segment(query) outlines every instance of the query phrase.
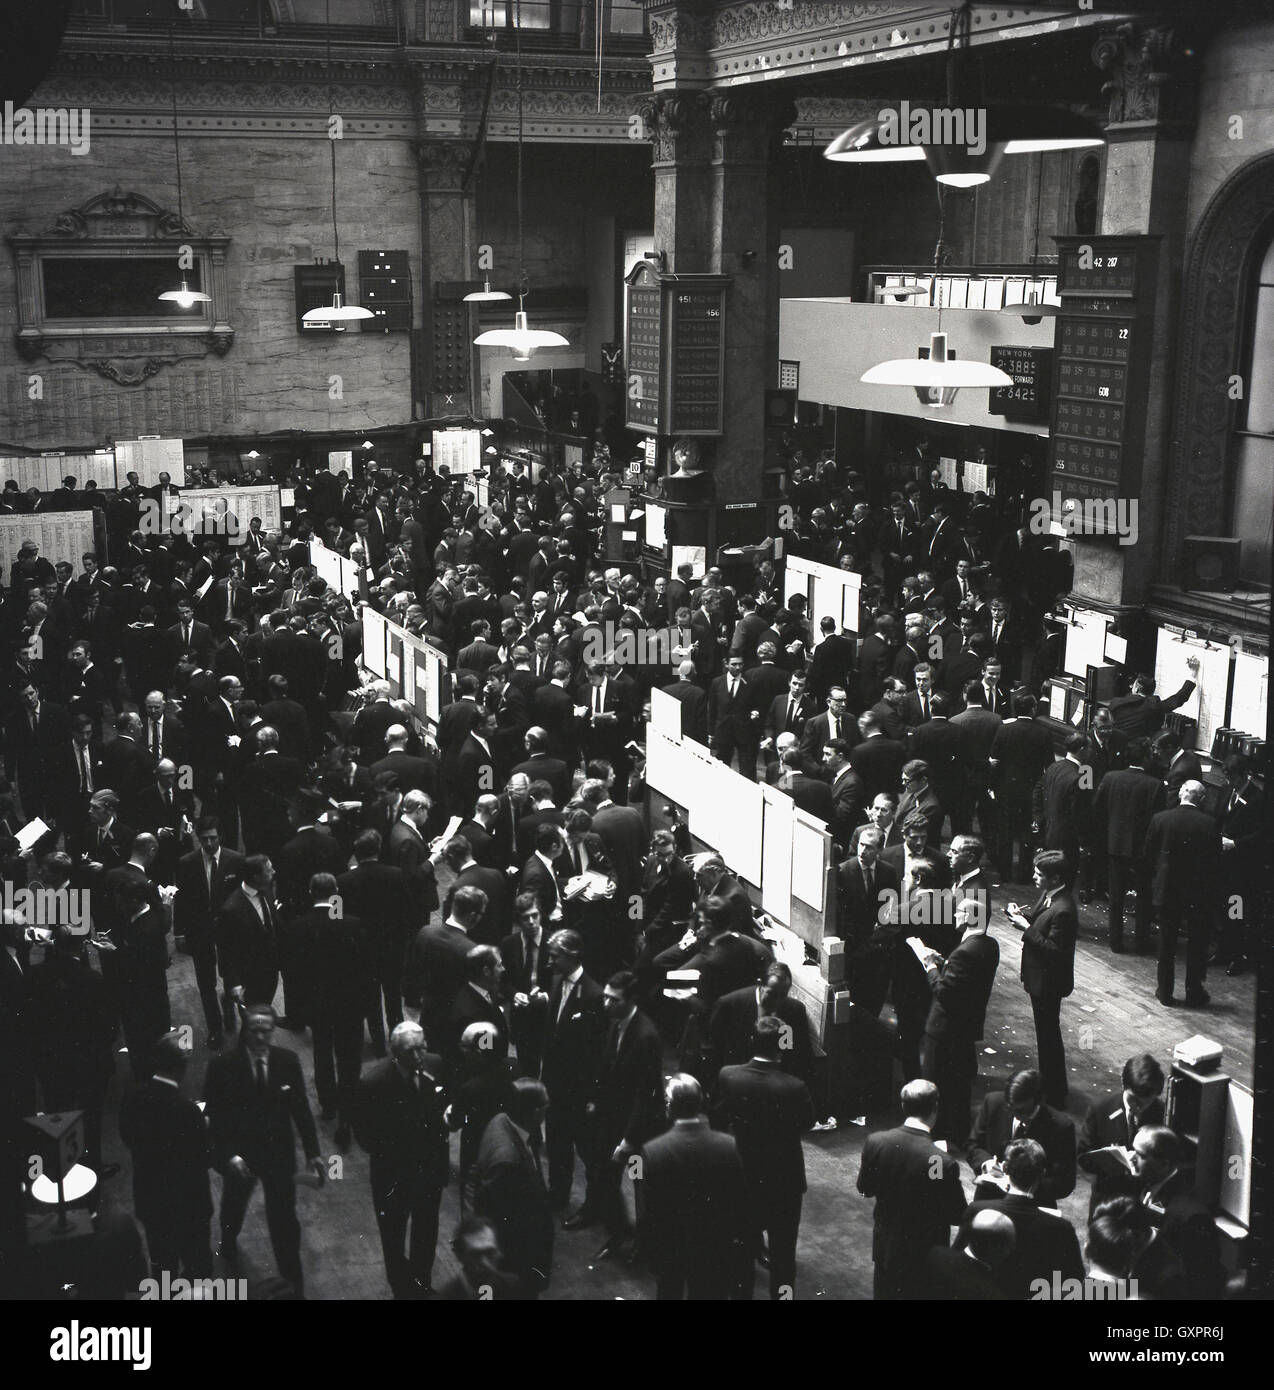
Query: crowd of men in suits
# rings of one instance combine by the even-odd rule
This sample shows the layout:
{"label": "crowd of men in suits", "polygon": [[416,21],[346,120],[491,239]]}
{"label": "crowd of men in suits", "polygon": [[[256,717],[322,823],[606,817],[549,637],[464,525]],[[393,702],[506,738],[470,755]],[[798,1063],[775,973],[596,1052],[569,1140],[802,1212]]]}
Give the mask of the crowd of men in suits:
{"label": "crowd of men in suits", "polygon": [[[357,1140],[371,1155],[372,1201],[393,1294],[413,1298],[431,1289],[449,1134],[460,1131],[462,1298],[485,1269],[509,1296],[534,1297],[551,1279],[554,1218],[606,1231],[599,1258],[646,1259],[662,1296],[748,1291],[759,1256],[776,1298],[791,1296],[804,1181],[801,1136],[824,1111],[807,1018],[754,918],[745,886],[712,854],[689,867],[684,825],[648,835],[641,811],[641,733],[653,688],[681,701],[685,732],[827,821],[844,858],[839,879],[853,1003],[875,1015],[892,998],[907,1083],[929,1085],[937,1128],[957,1146],[968,1139],[977,1046],[997,965],[985,864],[1036,882],[1037,902],[1007,910],[1023,934],[1022,982],[1034,1008],[1043,1099],[1056,1108],[1067,1098],[1058,1009],[1073,986],[1076,870],[1095,822],[1110,848],[1084,858],[1094,893],[1108,862],[1114,948],[1124,886],[1144,884],[1160,921],[1160,999],[1171,1000],[1174,937],[1188,933],[1187,1003],[1200,1003],[1209,936],[1197,925],[1226,853],[1254,864],[1259,785],[1237,777],[1223,831],[1198,807],[1197,772],[1186,757],[1155,765],[1136,738],[1168,709],[1145,680],[1058,763],[1033,699],[1048,653],[1030,643],[1044,605],[1036,540],[1025,527],[992,547],[983,501],[966,515],[932,478],[872,512],[857,477],[794,470],[795,549],[865,571],[869,635],[860,645],[824,622],[817,636],[769,561],[733,588],[717,569],[642,582],[596,560],[605,457],[589,473],[501,473],[485,507],[446,473],[296,476],[297,518],[279,533],[251,518],[241,536],[156,533],[138,526],[154,496],[134,480],[111,501],[111,561],[52,566],[29,544],[14,564],[0,617],[8,686],[3,730],[9,830],[40,817],[48,832],[25,851],[6,841],[6,877],[64,900],[86,891],[92,923],[6,921],[1,1017],[7,1164],[21,1159],[20,1120],[39,1104],[85,1111],[87,1156],[101,1174],[101,1116],[121,1032],[132,1072],[120,1129],[133,1151],[135,1208],[156,1265],[202,1275],[211,1267],[209,1165],[222,1174],[218,1248],[231,1265],[249,1197],[259,1180],[280,1274],[302,1290],[294,1143],[320,1181],[318,1132],[295,1053],[273,1041],[278,1027],[312,1033],[315,1098],[339,1148]],[[357,608],[309,566],[312,538],[359,562],[369,604],[449,653],[454,694],[431,741],[388,683],[360,674]],[[187,1060],[171,1036],[170,933],[192,959],[208,1063],[205,1124],[179,1090]],[[675,632],[671,653],[623,663],[624,633]],[[1090,813],[1066,768],[1100,766]],[[634,1232],[624,1180],[641,1174],[641,1231]],[[1176,811],[1127,778],[1178,785]],[[1220,943],[1240,962],[1249,946],[1241,932]],[[181,1181],[162,1179],[169,1153],[181,1155]],[[687,1242],[685,1214],[696,1210],[704,1237]],[[160,509],[181,492],[161,479]],[[664,1084],[666,1049],[681,1069]]]}

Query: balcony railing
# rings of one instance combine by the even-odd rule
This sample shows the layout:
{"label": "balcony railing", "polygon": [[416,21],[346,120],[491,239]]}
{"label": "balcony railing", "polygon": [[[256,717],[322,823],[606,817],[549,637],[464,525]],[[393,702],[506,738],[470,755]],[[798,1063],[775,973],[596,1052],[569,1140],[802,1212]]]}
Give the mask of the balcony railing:
{"label": "balcony railing", "polygon": [[868,302],[906,307],[997,310],[1016,304],[1029,302],[1032,294],[1036,303],[1059,304],[1056,271],[1046,265],[1020,265],[959,268],[945,267],[938,271],[930,266],[869,266],[864,268]]}

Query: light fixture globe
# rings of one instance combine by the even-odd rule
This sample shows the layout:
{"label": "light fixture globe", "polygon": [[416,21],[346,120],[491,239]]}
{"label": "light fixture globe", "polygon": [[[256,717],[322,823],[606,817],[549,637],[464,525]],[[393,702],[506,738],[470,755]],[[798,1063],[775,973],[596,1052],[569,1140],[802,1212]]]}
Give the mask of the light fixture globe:
{"label": "light fixture globe", "polygon": [[512,296],[507,292],[491,289],[489,280],[484,280],[482,290],[469,292],[463,298],[463,302],[472,303],[485,303],[505,301],[511,300]]}
{"label": "light fixture globe", "polygon": [[526,311],[520,310],[515,313],[515,323],[513,329],[496,329],[484,331],[474,339],[475,346],[484,347],[505,347],[510,349],[515,361],[527,362],[537,349],[569,346],[568,340],[562,335],[552,331],[539,329],[529,329]]}
{"label": "light fixture globe", "polygon": [[1062,311],[1061,305],[1041,301],[1036,290],[1030,290],[1026,301],[1004,305],[999,312],[1021,318],[1027,325],[1035,325],[1041,322],[1043,318],[1057,317]]}
{"label": "light fixture globe", "polygon": [[878,118],[873,118],[849,128],[831,142],[823,152],[824,158],[834,162],[865,163],[919,162],[925,158],[923,147],[917,144],[883,143],[880,137],[882,124]]}
{"label": "light fixture globe", "polygon": [[936,332],[930,335],[929,357],[893,359],[875,365],[862,374],[860,380],[865,384],[914,387],[923,404],[936,408],[950,406],[959,388],[986,389],[1013,385],[1013,377],[988,362],[961,360],[948,356],[946,333]]}
{"label": "light fixture globe", "polygon": [[320,306],[306,311],[301,320],[307,323],[334,322],[344,322],[374,318],[373,312],[361,306],[344,304],[341,293],[334,290],[332,304],[328,306]]}
{"label": "light fixture globe", "polygon": [[176,303],[181,309],[189,309],[197,303],[211,303],[211,296],[200,291],[189,289],[186,277],[182,276],[180,289],[164,291],[158,295],[158,300]]}
{"label": "light fixture globe", "polygon": [[975,153],[963,146],[957,144],[927,145],[923,147],[923,156],[936,180],[945,185],[958,188],[974,187],[988,182],[997,170],[1006,150],[1003,143],[987,142],[981,153]]}

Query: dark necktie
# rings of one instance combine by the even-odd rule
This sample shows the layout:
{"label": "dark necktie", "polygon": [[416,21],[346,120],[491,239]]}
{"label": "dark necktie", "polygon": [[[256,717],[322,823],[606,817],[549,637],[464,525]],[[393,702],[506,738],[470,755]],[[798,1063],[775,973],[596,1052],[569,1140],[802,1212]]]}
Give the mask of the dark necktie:
{"label": "dark necktie", "polygon": [[788,704],[785,731],[790,732],[794,731],[795,716],[796,708],[795,701],[789,700]]}
{"label": "dark necktie", "polygon": [[162,757],[161,748],[161,742],[158,721],[152,719],[150,722],[150,741],[149,750],[155,759],[158,760]]}
{"label": "dark necktie", "polygon": [[266,1064],[263,1059],[256,1059],[254,1064],[256,1077],[256,1087],[258,1091],[263,1094],[267,1091],[267,1077]]}

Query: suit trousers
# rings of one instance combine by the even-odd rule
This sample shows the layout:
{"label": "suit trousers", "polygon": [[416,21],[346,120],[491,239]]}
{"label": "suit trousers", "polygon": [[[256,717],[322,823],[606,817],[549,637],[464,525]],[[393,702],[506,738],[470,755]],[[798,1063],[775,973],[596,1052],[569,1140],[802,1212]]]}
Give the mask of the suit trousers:
{"label": "suit trousers", "polygon": [[[796,1271],[796,1254],[803,1198],[802,1192],[758,1192],[753,1188],[757,1233],[764,1232],[768,1240],[770,1298],[776,1301],[793,1299]],[[753,1288],[752,1270],[750,1266],[744,1277],[746,1297],[751,1297]],[[753,1253],[748,1251],[749,1262]]]}
{"label": "suit trousers", "polygon": [[737,758],[739,772],[749,780],[756,781],[756,767],[759,739],[752,735],[741,737],[735,735],[733,731],[726,730],[716,735],[713,740],[713,754],[728,766]]}
{"label": "suit trousers", "polygon": [[926,1034],[921,1043],[921,1077],[938,1086],[940,1109],[934,1136],[946,1139],[951,1147],[963,1147],[968,1140],[971,1121],[971,1091],[977,1072],[976,1041],[958,1032],[953,1032],[936,1039]]}
{"label": "suit trousers", "polygon": [[323,1011],[311,1020],[314,1055],[315,1092],[323,1111],[336,1110],[341,1123],[348,1124],[351,1118],[354,1095],[360,1077],[363,1034],[363,1016],[359,1013],[347,1009],[338,1011]]}
{"label": "suit trousers", "polygon": [[1108,864],[1110,944],[1114,947],[1122,947],[1126,892],[1133,887],[1136,893],[1135,942],[1138,950],[1147,945],[1150,939],[1151,891],[1149,868],[1141,861],[1122,855],[1109,855]]}
{"label": "suit trousers", "polygon": [[624,1163],[612,1161],[614,1144],[598,1157],[590,1189],[597,1189],[594,1210],[603,1222],[609,1243],[613,1244],[628,1238],[632,1230],[623,1198],[622,1186],[624,1174]]}
{"label": "suit trousers", "polygon": [[295,1208],[296,1188],[293,1172],[252,1173],[246,1180],[228,1169],[224,1174],[220,1214],[222,1243],[228,1246],[236,1239],[241,1229],[249,1199],[259,1176],[264,1190],[267,1224],[279,1273],[300,1291],[303,1283],[300,1255],[300,1227]]}
{"label": "suit trousers", "polygon": [[219,1001],[217,991],[217,958],[215,946],[210,942],[206,945],[188,946],[194,966],[196,981],[209,1034],[215,1037],[234,1031],[236,1017],[232,999],[223,984],[223,993]]}
{"label": "suit trousers", "polygon": [[175,1277],[179,1272],[186,1278],[210,1278],[214,1272],[209,1233],[209,1219],[205,1216],[185,1216],[178,1214],[161,1221],[143,1221],[152,1272],[168,1271]]}
{"label": "suit trousers", "polygon": [[[373,1156],[370,1163],[371,1189],[388,1281],[396,1299],[406,1296],[417,1286],[430,1287],[436,1250],[442,1189],[427,1173]],[[409,1254],[406,1249],[408,1223],[411,1227]]]}
{"label": "suit trousers", "polygon": [[584,1100],[567,1094],[552,1093],[552,1102],[546,1120],[545,1144],[548,1166],[550,1199],[554,1208],[564,1208],[570,1202],[577,1154],[583,1163],[586,1181],[584,1207],[598,1215],[594,1187],[596,1156],[590,1144]]}
{"label": "suit trousers", "polygon": [[1037,1043],[1037,1062],[1043,1085],[1045,1102],[1060,1109],[1066,1105],[1068,1086],[1063,1042],[1060,1027],[1061,996],[1054,994],[1032,994],[1031,999]]}
{"label": "suit trousers", "polygon": [[1157,988],[1162,997],[1172,997],[1175,984],[1175,956],[1178,936],[1187,933],[1185,990],[1187,1000],[1197,997],[1204,987],[1209,939],[1208,914],[1201,908],[1187,904],[1166,904],[1159,907],[1159,934]]}
{"label": "suit trousers", "polygon": [[854,954],[848,964],[849,985],[852,1004],[867,1010],[873,1017],[878,1017],[884,1004],[889,987],[892,962],[891,953],[867,946],[859,953]]}
{"label": "suit trousers", "polygon": [[1031,830],[1031,788],[1022,783],[1006,783],[997,790],[996,862],[1002,879],[1007,880],[1014,878],[1013,857],[1015,843],[1020,841],[1021,847],[1016,881],[1030,881],[1034,842]]}
{"label": "suit trousers", "polygon": [[171,1027],[171,1016],[164,969],[148,967],[144,972],[121,981],[120,1013],[132,1074],[136,1080],[148,1080],[153,1071],[153,1047]]}

